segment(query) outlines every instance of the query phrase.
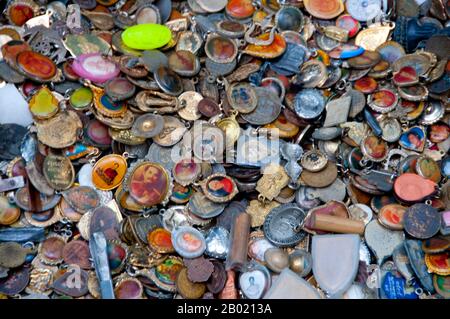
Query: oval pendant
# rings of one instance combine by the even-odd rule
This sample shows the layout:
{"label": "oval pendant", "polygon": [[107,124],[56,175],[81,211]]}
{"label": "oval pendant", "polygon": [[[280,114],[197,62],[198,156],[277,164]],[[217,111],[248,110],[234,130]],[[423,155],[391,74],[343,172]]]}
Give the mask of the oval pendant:
{"label": "oval pendant", "polygon": [[[273,42],[269,45],[264,45],[250,44],[244,49],[243,53],[248,54],[248,55],[265,59],[273,59],[278,57],[282,55],[286,51],[287,45],[286,40],[280,35],[275,33]],[[257,37],[257,41],[267,41],[271,35],[269,33],[265,33]]]}
{"label": "oval pendant", "polygon": [[375,136],[368,136],[363,140],[361,145],[361,149],[364,155],[368,157],[371,160],[375,162],[380,162],[384,160],[388,155],[388,151],[389,149],[387,143]]}
{"label": "oval pendant", "polygon": [[115,102],[125,100],[132,97],[135,93],[136,89],[135,85],[133,84],[125,78],[113,78],[106,83],[104,89],[106,94]]}
{"label": "oval pendant", "polygon": [[48,155],[45,159],[43,165],[43,172],[46,179],[50,186],[55,189],[60,191],[62,190],[66,190],[71,187],[74,181],[75,177],[75,172],[71,160],[64,156]]}
{"label": "oval pendant", "polygon": [[181,79],[175,72],[164,66],[160,66],[154,73],[154,78],[161,90],[166,93],[172,96],[179,96],[183,91],[183,84]]}
{"label": "oval pendant", "polygon": [[122,156],[114,154],[110,154],[101,158],[95,164],[92,173],[92,180],[94,184],[98,189],[103,190],[111,190],[115,188],[123,182],[127,168],[127,164],[126,159]]}
{"label": "oval pendant", "polygon": [[238,53],[237,45],[234,40],[219,35],[209,36],[205,44],[205,52],[209,59],[217,63],[231,63],[236,57]]}
{"label": "oval pendant", "polygon": [[19,208],[14,204],[10,203],[10,202],[6,196],[0,196],[0,225],[4,225],[5,226],[10,225],[14,223],[20,218],[21,212]]}
{"label": "oval pendant", "polygon": [[316,18],[329,20],[334,18],[341,14],[344,10],[344,3],[340,0],[304,0],[304,4],[306,11]]}
{"label": "oval pendant", "polygon": [[204,236],[199,231],[192,227],[188,226],[182,226],[172,232],[172,242],[174,247],[178,254],[185,258],[194,258],[198,257],[202,255],[206,248],[206,244]]}
{"label": "oval pendant", "polygon": [[74,209],[79,213],[84,214],[89,211],[94,209],[100,205],[100,198],[97,192],[93,188],[86,186],[77,186],[70,189],[61,193],[67,203]]}
{"label": "oval pendant", "polygon": [[57,73],[57,68],[55,64],[52,60],[45,56],[36,52],[30,51],[25,51],[18,54],[16,59],[16,63],[19,70],[24,75],[29,78],[38,82],[49,82],[54,78]]}
{"label": "oval pendant", "polygon": [[197,74],[200,70],[200,62],[197,56],[191,52],[186,50],[181,50],[173,52],[168,59],[168,64],[171,69],[178,74],[182,76],[193,76]]}
{"label": "oval pendant", "polygon": [[381,113],[386,113],[394,110],[397,105],[398,101],[398,95],[394,91],[387,89],[381,89],[368,97],[368,105],[375,111]]}
{"label": "oval pendant", "polygon": [[201,183],[203,192],[207,198],[214,202],[222,203],[223,202],[227,202],[231,200],[238,192],[237,187],[233,179],[223,174],[214,174],[209,176],[206,180]]}
{"label": "oval pendant", "polygon": [[74,72],[79,76],[98,83],[103,83],[118,76],[120,72],[119,67],[115,63],[110,60],[106,58],[100,53],[90,53],[88,54],[84,54],[77,56],[72,65]]}
{"label": "oval pendant", "polygon": [[230,17],[237,20],[244,20],[249,18],[253,15],[255,11],[255,7],[253,6],[253,2],[250,0],[230,0],[226,6],[226,14]]}
{"label": "oval pendant", "polygon": [[125,44],[129,47],[134,49],[143,50],[150,50],[162,47],[167,44],[171,40],[172,36],[170,29],[166,26],[157,24],[150,24],[140,24],[132,26],[126,29],[122,34],[122,39]]}
{"label": "oval pendant", "polygon": [[93,93],[91,89],[86,87],[81,87],[73,91],[73,92],[70,97],[69,100],[70,105],[76,110],[81,111],[88,109],[92,104],[93,98],[94,97]]}
{"label": "oval pendant", "polygon": [[146,207],[151,207],[163,203],[163,204],[167,202],[170,195],[172,184],[171,178],[168,171],[158,164],[150,162],[143,161],[137,163],[132,167],[130,167],[130,172],[127,178],[126,184],[130,194],[137,202]]}

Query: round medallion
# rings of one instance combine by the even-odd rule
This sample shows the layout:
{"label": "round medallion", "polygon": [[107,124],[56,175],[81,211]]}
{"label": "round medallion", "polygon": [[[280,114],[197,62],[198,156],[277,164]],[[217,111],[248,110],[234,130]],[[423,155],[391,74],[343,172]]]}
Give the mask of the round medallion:
{"label": "round medallion", "polygon": [[183,84],[181,78],[173,71],[164,66],[160,66],[153,74],[155,80],[162,91],[172,96],[176,96],[180,95],[183,91]]}
{"label": "round medallion", "polygon": [[350,58],[348,61],[349,65],[353,68],[358,70],[371,68],[379,63],[381,59],[381,55],[378,52],[374,51],[364,51],[364,53],[356,57]]}
{"label": "round medallion", "polygon": [[21,267],[13,269],[8,272],[8,276],[5,278],[0,278],[0,293],[9,296],[14,296],[20,293],[28,286],[30,279],[30,267]]}
{"label": "round medallion", "polygon": [[190,280],[188,276],[188,272],[187,268],[183,268],[178,275],[176,282],[177,290],[184,298],[189,299],[198,299],[202,297],[206,290],[206,285],[203,283],[195,283]]}
{"label": "round medallion", "polygon": [[[89,234],[93,234],[97,232],[101,232],[104,233],[106,239],[109,240],[118,239],[119,237],[118,230],[119,232],[119,218],[117,212],[107,206],[99,206],[93,210],[90,217],[88,221],[87,229]],[[90,238],[90,236],[87,237]]]}
{"label": "round medallion", "polygon": [[188,202],[193,194],[193,188],[190,186],[183,186],[175,182],[174,185],[170,199],[172,201],[175,203],[179,204],[183,204]]}
{"label": "round medallion", "polygon": [[39,257],[42,262],[46,264],[53,265],[60,264],[63,260],[63,250],[66,244],[65,240],[62,237],[54,235],[46,238],[39,246]]}
{"label": "round medallion", "polygon": [[137,118],[133,124],[132,129],[132,133],[136,136],[146,138],[151,138],[156,136],[161,133],[164,127],[164,119],[161,115],[148,113],[141,115]]}
{"label": "round medallion", "polygon": [[65,200],[72,207],[78,212],[84,214],[100,205],[100,198],[97,192],[92,188],[88,186],[76,186],[78,187],[73,187],[66,191],[62,192],[62,194]]}
{"label": "round medallion", "polygon": [[260,87],[254,87],[257,97],[258,104],[255,110],[250,113],[246,114],[242,114],[242,118],[243,118],[248,122],[255,125],[262,125],[267,124],[274,121],[279,115],[281,111],[282,104],[280,100],[276,94],[264,88]]}
{"label": "round medallion", "polygon": [[[437,122],[443,117],[445,112],[445,108],[442,102],[432,100],[428,102],[427,106],[422,114],[420,118],[420,123],[424,125],[428,125],[433,124]],[[420,103],[421,108],[422,111],[424,107],[424,103]]]}
{"label": "round medallion", "polygon": [[245,25],[238,22],[227,20],[222,20],[217,22],[217,31],[220,35],[232,38],[240,38],[244,36],[246,29]]}
{"label": "round medallion", "polygon": [[206,219],[215,217],[221,214],[224,210],[226,205],[221,203],[216,203],[210,200],[201,192],[196,192],[190,197],[188,206],[191,213],[198,217]]}
{"label": "round medallion", "polygon": [[369,136],[365,138],[364,138],[361,145],[361,149],[364,155],[368,157],[371,160],[375,162],[380,162],[384,160],[388,155],[388,151],[389,149],[387,143],[375,136]]}
{"label": "round medallion", "polygon": [[277,26],[278,30],[282,31],[289,30],[296,31],[300,31],[304,24],[304,17],[302,13],[298,8],[291,6],[285,7],[278,11],[275,17],[275,23]]}
{"label": "round medallion", "polygon": [[406,54],[404,49],[399,43],[392,41],[387,41],[381,45],[375,50],[380,53],[382,59],[392,64]]}
{"label": "round medallion", "polygon": [[319,87],[323,85],[328,78],[326,66],[321,61],[317,60],[311,60],[304,63],[301,68],[299,74],[296,79],[301,83],[304,88],[310,88]]}
{"label": "round medallion", "polygon": [[217,115],[221,113],[221,110],[219,105],[213,100],[209,98],[204,98],[198,103],[197,107],[199,112],[203,115],[209,118],[210,118]]}
{"label": "round medallion", "polygon": [[441,179],[441,174],[440,167],[436,161],[429,157],[425,156],[422,156],[417,159],[417,162],[415,168],[417,173],[421,176],[436,183],[439,183]]}
{"label": "round medallion", "polygon": [[377,81],[374,78],[366,76],[356,80],[354,86],[355,90],[359,91],[366,94],[370,94],[372,93],[377,89],[378,85]]}
{"label": "round medallion", "polygon": [[6,16],[11,24],[18,26],[23,26],[26,22],[34,17],[39,14],[39,6],[34,1],[26,0],[22,0],[20,1],[15,1],[10,3],[7,7],[6,12]]}
{"label": "round medallion", "polygon": [[161,165],[150,162],[142,162],[131,168],[131,172],[127,180],[127,185],[131,196],[139,203],[147,207],[151,207],[166,202],[168,198],[171,188],[171,180],[168,172]]}
{"label": "round medallion", "polygon": [[71,187],[74,181],[75,177],[75,172],[71,160],[64,156],[48,155],[44,161],[42,170],[45,177],[50,186],[56,190],[66,190]]}
{"label": "round medallion", "polygon": [[301,159],[301,164],[303,168],[311,172],[316,172],[320,171],[325,168],[328,162],[327,156],[320,151],[315,149],[310,151],[309,151],[304,154],[303,155]]}
{"label": "round medallion", "polygon": [[197,74],[200,70],[200,62],[196,55],[189,51],[185,50],[179,50],[181,51],[176,51],[171,54],[168,59],[168,64],[171,69],[178,74],[182,76],[193,76]]}
{"label": "round medallion", "polygon": [[106,94],[114,101],[120,101],[125,100],[133,96],[135,92],[136,88],[134,84],[133,84],[125,78],[113,78],[106,83],[104,89]]}
{"label": "round medallion", "polygon": [[158,253],[164,254],[165,253],[171,253],[175,251],[171,240],[171,233],[167,230],[163,228],[155,228],[149,232],[147,236],[147,240],[150,246],[150,248]]}
{"label": "round medallion", "polygon": [[55,63],[52,60],[45,56],[36,52],[30,51],[25,51],[18,54],[16,58],[16,63],[20,72],[31,79],[40,82],[49,82],[55,77],[57,70]]}
{"label": "round medallion", "polygon": [[196,163],[192,158],[190,159],[184,159],[179,162],[173,167],[172,172],[175,181],[181,185],[186,186],[191,183],[195,182],[199,176],[201,172],[201,167],[200,163]]}
{"label": "round medallion", "polygon": [[295,97],[294,106],[295,111],[300,118],[307,119],[314,119],[318,117],[322,113],[325,108],[325,99],[319,90],[313,89],[304,89],[298,93]]}
{"label": "round medallion", "polygon": [[198,257],[202,255],[206,248],[206,244],[204,236],[197,230],[195,228],[187,226],[182,226],[172,232],[172,242],[174,247],[178,254],[185,258],[194,258]]}
{"label": "round medallion", "polygon": [[197,120],[201,117],[201,113],[198,110],[198,103],[204,98],[200,93],[193,91],[187,91],[179,95],[178,99],[183,106],[178,112],[178,115],[185,120],[189,121],[193,121]]}
{"label": "round medallion", "polygon": [[140,25],[145,24],[161,24],[161,17],[159,11],[159,9],[155,6],[151,4],[147,4],[140,7],[135,14],[136,24]]}
{"label": "round medallion", "polygon": [[253,6],[253,2],[250,0],[230,0],[226,6],[226,11],[227,15],[234,19],[241,20],[247,19],[251,17],[254,13],[255,11],[255,7]]}
{"label": "round medallion", "polygon": [[389,204],[384,206],[380,210],[378,214],[378,219],[381,224],[390,229],[397,230],[402,230],[403,227],[404,214],[408,208],[398,204]]}
{"label": "round medallion", "polygon": [[358,0],[346,0],[346,10],[350,13],[352,17],[360,21],[368,21],[373,19],[381,13],[381,0],[366,0],[362,1]]}
{"label": "round medallion", "polygon": [[84,215],[77,211],[71,206],[68,203],[63,197],[56,208],[57,209],[58,209],[61,216],[66,218],[73,222],[78,222],[81,218]]}
{"label": "round medallion", "polygon": [[379,122],[382,132],[382,136],[383,140],[387,141],[392,143],[397,141],[400,138],[402,131],[400,123],[395,119],[393,118],[386,118]]}
{"label": "round medallion", "polygon": [[407,209],[404,215],[404,228],[407,233],[412,236],[416,238],[423,239],[431,238],[438,233],[441,225],[441,217],[436,209],[426,204],[419,203],[415,204]]}
{"label": "round medallion", "polygon": [[249,113],[253,111],[257,107],[258,103],[258,98],[255,91],[251,85],[247,83],[242,82],[238,82],[232,84],[227,90],[227,100],[231,107],[241,113]]}
{"label": "round medallion", "polygon": [[215,36],[210,36],[207,40],[205,44],[205,52],[209,59],[217,63],[229,63],[233,61],[237,56],[238,50],[236,43],[231,39],[217,35],[213,35]]}
{"label": "round medallion", "polygon": [[90,53],[77,56],[72,65],[74,72],[79,76],[98,83],[103,83],[116,77],[117,77],[120,72],[119,67],[115,63],[110,60],[106,58],[100,53]]}
{"label": "round medallion", "polygon": [[438,123],[430,126],[430,131],[429,138],[431,142],[435,143],[439,143],[443,142],[450,137],[450,126],[444,123]]}
{"label": "round medallion", "polygon": [[142,283],[138,280],[134,278],[126,277],[122,277],[117,283],[114,289],[114,294],[116,299],[142,299],[143,289]]}
{"label": "round medallion", "polygon": [[206,180],[201,183],[202,189],[206,197],[212,201],[220,203],[230,201],[238,192],[237,187],[233,179],[223,174],[214,174],[209,176]]}
{"label": "round medallion", "polygon": [[391,90],[387,89],[381,89],[368,97],[368,105],[375,111],[381,113],[386,113],[392,111],[397,105],[398,101],[398,97],[396,93]]}
{"label": "round medallion", "polygon": [[311,187],[318,187],[316,188],[326,187],[332,184],[336,180],[338,173],[337,167],[334,163],[328,162],[325,168],[318,172],[312,172],[305,170],[301,173],[300,180],[305,184]]}
{"label": "round medallion", "polygon": [[90,253],[89,246],[85,241],[79,240],[72,240],[64,246],[63,253],[63,259],[66,264],[74,264],[79,266],[83,269],[91,269]]}
{"label": "round medallion", "polygon": [[434,254],[426,254],[425,257],[425,262],[429,272],[435,273],[439,275],[446,276],[450,275],[450,253],[448,252],[442,252],[444,253]]}
{"label": "round medallion", "polygon": [[88,123],[85,124],[84,131],[85,136],[91,144],[97,147],[106,148],[110,147],[112,140],[108,130],[109,127],[95,119],[91,119]]}
{"label": "round medallion", "polygon": [[68,110],[69,111],[59,112],[54,116],[52,118],[45,121],[36,122],[37,134],[39,141],[48,146],[59,149],[69,147],[77,141],[78,136],[78,132],[82,127],[82,123],[76,112]]}
{"label": "round medallion", "polygon": [[275,245],[279,247],[285,247],[294,246],[304,238],[305,234],[303,231],[296,231],[296,227],[301,224],[306,216],[305,212],[296,205],[294,204],[285,204],[277,207],[272,210],[267,217],[264,224],[264,233],[267,239]]}
{"label": "round medallion", "polygon": [[16,205],[11,203],[6,196],[0,196],[0,225],[10,225],[16,222],[20,217],[21,213],[20,209]]}
{"label": "round medallion", "polygon": [[304,0],[304,6],[308,13],[317,18],[322,19],[332,19],[336,17],[341,14],[344,10],[344,3],[340,0]]}

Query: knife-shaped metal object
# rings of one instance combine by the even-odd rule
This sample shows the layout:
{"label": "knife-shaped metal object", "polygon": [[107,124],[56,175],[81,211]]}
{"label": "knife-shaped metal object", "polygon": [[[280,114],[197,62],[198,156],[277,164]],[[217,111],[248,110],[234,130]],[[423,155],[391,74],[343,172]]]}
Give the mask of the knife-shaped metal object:
{"label": "knife-shaped metal object", "polygon": [[100,290],[103,299],[115,299],[112,280],[108,261],[107,252],[107,244],[105,236],[102,232],[97,232],[92,234],[89,243],[91,255],[93,259],[97,277],[99,282]]}

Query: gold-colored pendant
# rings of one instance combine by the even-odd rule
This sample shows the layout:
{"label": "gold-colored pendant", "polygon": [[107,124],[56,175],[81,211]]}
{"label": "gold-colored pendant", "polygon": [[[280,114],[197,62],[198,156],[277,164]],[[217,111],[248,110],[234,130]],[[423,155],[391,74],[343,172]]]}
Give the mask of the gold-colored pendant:
{"label": "gold-colored pendant", "polygon": [[246,210],[246,211],[251,217],[251,227],[259,227],[263,225],[266,218],[266,217],[272,209],[280,205],[279,203],[275,201],[271,201],[267,203],[262,203],[261,201],[255,200],[251,200]]}
{"label": "gold-colored pendant", "polygon": [[79,129],[80,131],[83,126],[81,121],[76,112],[68,110],[64,112],[60,112],[50,119],[43,121],[36,121],[37,134],[39,141],[48,146],[59,149],[69,147],[77,141]]}
{"label": "gold-colored pendant", "polygon": [[121,130],[116,129],[112,128],[109,128],[109,133],[112,139],[123,144],[130,145],[138,145],[144,143],[146,139],[145,137],[139,137],[133,134],[131,129]]}
{"label": "gold-colored pendant", "polygon": [[375,23],[368,28],[361,31],[357,35],[355,40],[355,44],[364,48],[365,50],[374,51],[381,45],[387,41],[389,34],[395,27],[394,23],[385,24],[379,23]]}
{"label": "gold-colored pendant", "polygon": [[236,121],[236,117],[238,113],[239,112],[235,111],[229,117],[219,120],[215,125],[223,131],[224,131],[226,138],[226,143],[227,147],[232,147],[237,141],[240,135],[240,126],[238,122]]}
{"label": "gold-colored pendant", "polygon": [[94,86],[90,86],[94,94],[94,106],[96,111],[104,116],[114,118],[119,117],[123,117],[127,111],[127,105],[123,102],[115,102],[110,99],[105,93],[103,89],[98,88]]}
{"label": "gold-colored pendant", "polygon": [[257,198],[262,201],[271,200],[278,196],[281,190],[288,185],[290,179],[283,167],[277,164],[273,163],[265,167],[263,172],[263,176],[257,183],[256,189],[260,194]]}

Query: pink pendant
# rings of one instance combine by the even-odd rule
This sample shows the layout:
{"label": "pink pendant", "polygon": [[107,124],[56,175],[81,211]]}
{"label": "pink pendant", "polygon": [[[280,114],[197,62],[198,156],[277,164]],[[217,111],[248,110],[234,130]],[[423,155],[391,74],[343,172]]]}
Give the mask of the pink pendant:
{"label": "pink pendant", "polygon": [[117,77],[120,72],[119,67],[113,62],[109,60],[99,53],[92,53],[88,54],[84,54],[77,57],[74,61],[72,67],[73,71],[79,76],[97,83],[103,83],[116,77]]}

